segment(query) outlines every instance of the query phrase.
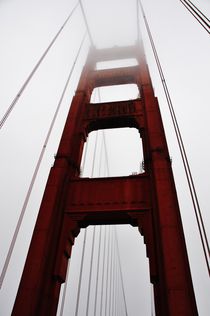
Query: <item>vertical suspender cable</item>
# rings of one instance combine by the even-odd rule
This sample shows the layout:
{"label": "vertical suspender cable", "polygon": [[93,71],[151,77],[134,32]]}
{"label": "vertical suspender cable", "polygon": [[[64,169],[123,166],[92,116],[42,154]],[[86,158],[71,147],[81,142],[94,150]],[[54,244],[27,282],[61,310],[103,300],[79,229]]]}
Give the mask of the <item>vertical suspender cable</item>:
{"label": "vertical suspender cable", "polygon": [[107,311],[108,299],[108,290],[109,274],[109,270],[110,254],[110,245],[111,229],[109,225],[108,237],[107,250],[107,257],[106,274],[106,284],[105,301],[105,316],[107,315]]}
{"label": "vertical suspender cable", "polygon": [[34,184],[40,167],[45,151],[50,137],[57,117],[63,100],[65,94],[70,80],[76,64],[82,48],[86,35],[85,33],[82,40],[78,51],[75,59],[71,68],[65,85],[60,98],[55,112],[50,126],[47,134],[41,151],[30,183],[24,202],[21,211],[11,242],[9,248],[5,261],[0,277],[0,289],[7,271],[8,267],[14,248],[20,228],[24,217],[27,206],[29,201]]}
{"label": "vertical suspender cable", "polygon": [[108,315],[110,315],[111,299],[111,285],[112,269],[112,237],[113,233],[112,235],[113,229],[112,231],[112,227],[111,225],[110,236],[110,260],[108,276],[109,276],[108,278],[109,282],[108,280],[108,287],[107,285],[108,290],[107,303],[108,309],[107,307]]}
{"label": "vertical suspender cable", "polygon": [[113,232],[113,228],[112,231],[112,238],[111,242],[112,240],[111,247],[111,259],[110,276],[110,285],[109,302],[109,315],[111,315],[113,300],[113,284],[114,274],[113,270],[114,262],[113,263],[114,257],[114,244],[113,246],[114,241]]}
{"label": "vertical suspender cable", "polygon": [[[79,304],[81,288],[81,283],[83,270],[84,260],[84,256],[86,244],[87,234],[87,228],[85,228],[85,232],[84,236],[82,254],[80,270],[79,279],[78,290],[77,294],[76,307],[75,316],[78,316]],[[95,159],[96,155],[97,141],[97,136],[96,134],[95,146],[94,155],[92,164],[92,168],[91,177],[93,176],[94,170]],[[83,168],[82,172],[84,172],[84,167],[86,162],[87,146],[86,144],[86,150],[83,163]],[[88,297],[87,304],[88,304],[86,310],[86,314],[88,309],[89,303],[89,299]],[[94,228],[94,240],[95,238],[95,226]],[[92,249],[94,246],[92,242],[92,244]],[[92,265],[91,263],[90,267],[90,269]],[[90,277],[89,279],[89,284],[90,282]],[[92,255],[91,256],[92,258]],[[90,288],[90,285],[89,286]],[[88,295],[89,297],[89,294]]]}
{"label": "vertical suspender cable", "polygon": [[116,265],[116,258],[115,243],[114,244],[114,255],[113,270],[113,298],[112,311],[112,315],[115,316],[116,314],[116,301],[117,289],[116,274],[117,276]]}
{"label": "vertical suspender cable", "polygon": [[[93,229],[93,235],[91,251],[90,270],[89,274],[88,287],[88,292],[86,310],[86,316],[88,316],[90,300],[91,282],[92,278],[93,262],[94,253],[95,243],[95,236],[96,226],[94,226]],[[94,174],[94,170],[96,158],[96,154],[98,142],[98,132],[97,130],[96,135],[94,148],[93,161],[92,165],[91,178],[92,178]],[[99,241],[98,260],[97,275],[96,280],[97,286],[98,288],[98,282],[99,266],[99,262],[100,256],[99,258],[100,250],[100,245],[101,241]],[[95,298],[94,313],[96,312],[97,296],[97,289],[96,291]],[[100,235],[99,239],[101,240],[101,227],[100,230]],[[83,11],[84,13],[84,10]],[[85,15],[84,16],[85,18]]]}
{"label": "vertical suspender cable", "polygon": [[116,227],[114,227],[115,238],[116,242],[117,251],[117,255],[119,266],[119,271],[120,275],[121,283],[122,288],[123,296],[125,311],[126,316],[128,316],[127,306],[125,292],[123,278],[122,269],[120,257],[119,246],[117,232]]}
{"label": "vertical suspender cable", "polygon": [[[82,172],[83,173],[85,169],[86,158],[88,150],[89,138],[89,136],[88,136],[85,149],[83,163],[81,168]],[[92,166],[92,173],[93,175],[93,170],[95,161],[93,161]],[[96,94],[94,94],[94,101],[96,97]],[[95,160],[95,159],[96,158],[92,159]]]}
{"label": "vertical suspender cable", "polygon": [[185,171],[190,192],[193,205],[199,232],[203,250],[206,263],[208,272],[210,276],[209,254],[210,255],[209,245],[205,228],[197,195],[189,164],[184,145],[179,127],[170,96],[166,82],[159,59],[155,46],[149,26],[144,11],[141,1],[139,0],[139,2],[147,31],[149,36],[150,41],[153,51],[159,72],[161,80],[166,97],[169,109],[173,124],[177,139]]}
{"label": "vertical suspender cable", "polygon": [[[102,159],[103,145],[103,140],[102,138],[101,145],[100,153],[99,160],[99,178],[101,174],[102,164]],[[97,89],[98,93],[98,99],[100,103],[101,101],[100,88]]]}
{"label": "vertical suspender cable", "polygon": [[22,86],[15,97],[12,102],[8,108],[0,121],[0,129],[2,128],[8,117],[12,111],[15,105],[24,91],[27,86],[35,73],[46,56],[50,49],[53,45],[65,26],[70,19],[72,15],[76,9],[79,4],[79,2],[78,2],[69,15],[49,45],[31,72]]}
{"label": "vertical suspender cable", "polygon": [[[118,304],[119,300],[119,269],[117,269],[116,280],[116,315],[119,315],[119,302]],[[118,262],[117,257],[116,255],[116,260]],[[117,262],[116,261],[116,267],[117,266]]]}
{"label": "vertical suspender cable", "polygon": [[86,307],[86,316],[88,316],[89,307],[90,297],[91,285],[93,265],[94,248],[95,244],[95,236],[96,226],[94,226],[93,229],[93,237],[92,241],[91,254],[90,269],[89,273],[88,288],[87,304]]}
{"label": "vertical suspender cable", "polygon": [[106,141],[104,129],[102,132],[104,144],[105,154],[106,163],[107,167],[107,174],[109,178],[110,175],[110,170],[108,160],[108,154]]}
{"label": "vertical suspender cable", "polygon": [[[110,176],[110,172],[108,160],[108,155],[106,142],[104,129],[103,131],[102,129],[102,134],[104,146],[105,154],[105,159],[107,167],[107,171],[108,177]],[[98,94],[99,102],[101,102],[101,97],[100,90],[98,87]]]}
{"label": "vertical suspender cable", "polygon": [[82,253],[80,269],[79,278],[77,294],[76,305],[75,316],[78,316],[79,304],[80,295],[81,289],[81,283],[83,271],[84,261],[84,256],[86,243],[87,235],[87,229],[85,229],[84,234],[83,245],[82,249]]}
{"label": "vertical suspender cable", "polygon": [[[91,282],[92,278],[93,260],[94,253],[95,241],[95,236],[96,226],[94,226],[93,229],[93,235],[91,251],[90,272],[89,270],[88,290],[87,302],[86,309],[86,316],[88,316],[89,307],[90,299]],[[98,132],[97,130],[96,134],[94,150],[93,160],[92,167],[91,178],[93,177],[94,173],[94,169],[95,165],[96,155],[98,140]]]}
{"label": "vertical suspender cable", "polygon": [[63,316],[64,309],[65,303],[66,294],[67,290],[68,278],[69,274],[70,260],[69,258],[69,260],[67,270],[65,283],[64,286],[62,298],[60,312],[60,316]]}
{"label": "vertical suspender cable", "polygon": [[[119,296],[120,288],[119,273],[118,260],[117,253],[116,256],[116,270],[117,268],[116,272],[117,270],[116,279],[116,314],[119,315]],[[116,245],[115,246],[116,248]]]}
{"label": "vertical suspender cable", "polygon": [[96,280],[95,294],[94,305],[94,316],[96,316],[97,306],[97,302],[98,290],[99,274],[100,259],[101,251],[101,244],[102,230],[102,226],[100,226],[99,231],[99,241],[98,252],[97,263]]}
{"label": "vertical suspender cable", "polygon": [[97,146],[98,140],[98,131],[96,131],[95,143],[94,148],[93,162],[92,166],[91,177],[92,178],[94,174],[94,170],[96,157]]}
{"label": "vertical suspender cable", "polygon": [[86,161],[87,152],[88,150],[89,138],[87,138],[85,149],[84,154],[84,156],[81,168],[81,175],[84,176],[85,165]]}
{"label": "vertical suspender cable", "polygon": [[[93,160],[92,165],[91,178],[93,177],[94,173],[95,164],[96,158],[96,154],[98,142],[98,129],[96,132],[95,142],[94,149]],[[96,93],[95,96],[96,98]]]}
{"label": "vertical suspender cable", "polygon": [[105,270],[105,258],[107,238],[107,226],[105,226],[104,237],[103,251],[102,262],[102,273],[101,290],[100,307],[100,316],[102,316],[103,306],[103,302],[104,286]]}
{"label": "vertical suspender cable", "polygon": [[117,311],[117,290],[118,292],[117,287],[118,285],[117,284],[118,280],[117,282],[117,274],[118,270],[117,263],[116,246],[116,242],[115,245],[115,282],[114,280],[115,284],[115,288],[114,303],[114,315],[116,315]]}
{"label": "vertical suspender cable", "polygon": [[[98,171],[99,178],[101,175],[102,164],[102,160],[103,154],[102,156],[103,152],[103,138],[102,138],[100,151],[99,160],[99,173]],[[106,174],[102,175],[105,176],[105,175]]]}

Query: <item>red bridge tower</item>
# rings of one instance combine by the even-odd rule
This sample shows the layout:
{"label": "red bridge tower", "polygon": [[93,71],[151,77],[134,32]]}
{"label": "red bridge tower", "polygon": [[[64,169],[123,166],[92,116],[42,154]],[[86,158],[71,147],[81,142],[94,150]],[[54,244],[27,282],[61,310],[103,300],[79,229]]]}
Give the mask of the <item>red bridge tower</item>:
{"label": "red bridge tower", "polygon": [[[150,279],[154,286],[156,316],[191,316],[198,315],[194,295],[188,260],[180,214],[168,150],[157,99],[155,98],[142,45],[132,47],[118,48],[99,50],[91,49],[69,112],[53,167],[50,172],[21,280],[12,315],[17,316],[44,316],[56,315],[61,283],[65,282],[67,266],[74,240],[81,228],[89,225],[106,224],[130,224],[138,227],[145,240],[150,267]],[[80,166],[83,147],[89,133],[94,130],[121,127],[134,127],[139,131],[143,145],[145,173],[127,177],[103,178],[80,178]],[[140,98],[134,100],[95,104],[90,103],[91,93],[95,87],[123,84],[134,83],[139,87]],[[95,70],[95,62],[127,58],[136,57],[139,66],[108,70]]]}

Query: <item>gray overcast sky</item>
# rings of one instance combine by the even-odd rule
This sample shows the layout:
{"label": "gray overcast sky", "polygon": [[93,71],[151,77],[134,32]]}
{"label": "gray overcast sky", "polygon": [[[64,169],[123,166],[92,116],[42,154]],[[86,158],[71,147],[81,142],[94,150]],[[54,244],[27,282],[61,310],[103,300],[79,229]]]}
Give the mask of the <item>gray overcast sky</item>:
{"label": "gray overcast sky", "polygon": [[[187,11],[179,0],[142,0],[163,68],[183,136],[194,178],[208,235],[210,231],[209,203],[210,155],[209,137],[210,133],[209,114],[209,101],[210,45],[209,36]],[[27,88],[5,125],[0,132],[1,159],[0,170],[0,217],[0,247],[1,251],[0,267],[2,267],[7,251],[37,159],[67,76],[85,29],[80,10],[78,8],[74,15]],[[2,116],[31,70],[77,1],[57,0],[30,0],[0,0],[0,80],[1,84],[0,101],[0,118]],[[166,131],[178,193],[198,306],[201,316],[207,316],[210,312],[210,303],[209,299],[210,285],[202,254],[192,207],[189,197],[183,170],[166,104],[159,80],[146,33],[142,25],[144,41],[155,92],[158,97]],[[0,315],[5,316],[10,314],[35,220],[49,170],[53,162],[53,156],[56,151],[70,101],[75,90],[81,69],[89,45],[87,40],[67,93],[38,176],[6,278],[0,293]],[[94,42],[98,48],[132,44],[136,37],[136,0],[108,0],[104,1],[83,0]],[[133,260],[139,273],[139,283],[149,281],[143,277],[146,273],[146,260],[142,258],[145,250],[141,238],[135,238],[138,234],[134,228],[119,229],[120,248],[125,271],[129,263],[126,259],[139,252]],[[139,299],[140,295],[138,291],[133,291],[134,274],[127,274],[128,308],[131,316],[138,315],[139,307],[146,315],[150,315],[150,288],[136,285],[143,296]],[[210,16],[210,4],[208,0],[193,0],[206,15]],[[75,261],[72,260],[72,271],[78,263],[79,247],[75,247]],[[71,303],[73,289],[69,288],[69,310]],[[107,148],[114,154],[107,134]],[[64,312],[68,315],[68,303]],[[111,158],[113,169],[116,162]],[[78,245],[82,237],[82,233],[78,240]],[[124,173],[132,171],[128,169]]]}

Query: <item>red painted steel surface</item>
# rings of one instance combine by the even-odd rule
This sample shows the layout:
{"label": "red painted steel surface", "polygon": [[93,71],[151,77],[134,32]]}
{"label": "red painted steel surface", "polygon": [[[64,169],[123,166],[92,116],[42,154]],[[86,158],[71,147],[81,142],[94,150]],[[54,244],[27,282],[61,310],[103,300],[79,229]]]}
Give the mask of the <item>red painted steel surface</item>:
{"label": "red painted steel surface", "polygon": [[[179,209],[168,150],[158,104],[154,94],[142,46],[138,45],[132,48],[115,48],[98,51],[92,48],[81,76],[80,81],[69,112],[53,167],[50,172],[22,277],[14,306],[12,315],[33,316],[56,315],[60,289],[61,285],[65,280],[68,259],[71,254],[71,248],[81,227],[85,227],[91,224],[126,223],[138,226],[146,244],[150,267],[150,279],[154,286],[156,316],[191,316],[198,315],[195,300]],[[137,128],[142,138],[144,157],[145,173],[137,176],[125,177],[92,179],[80,178],[80,165],[84,142],[91,131],[102,128],[133,127]],[[134,100],[97,104],[90,104],[90,96],[95,87],[103,85],[121,84],[124,83],[136,83],[139,89],[141,98]],[[134,57],[138,60],[139,66],[121,69],[94,71],[96,61]]]}
{"label": "red painted steel surface", "polygon": [[74,215],[79,222],[81,227],[85,227],[91,224],[121,224],[130,222],[131,224],[136,225],[139,214],[151,209],[151,205],[149,193],[149,177],[145,175],[141,175],[137,176],[108,178],[99,178],[91,179],[87,178],[70,180],[65,207],[65,212],[69,213],[72,218]]}

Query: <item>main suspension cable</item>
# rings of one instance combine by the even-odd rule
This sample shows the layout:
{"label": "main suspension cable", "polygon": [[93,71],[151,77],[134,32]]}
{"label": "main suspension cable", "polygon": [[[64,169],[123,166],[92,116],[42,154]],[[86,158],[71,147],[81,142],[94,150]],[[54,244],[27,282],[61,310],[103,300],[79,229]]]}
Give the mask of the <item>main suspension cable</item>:
{"label": "main suspension cable", "polygon": [[37,70],[49,51],[55,42],[67,23],[68,22],[75,11],[79,4],[79,2],[78,2],[73,9],[61,27],[50,43],[46,50],[45,50],[43,54],[29,75],[24,83],[11,103],[0,121],[0,129],[2,128],[13,109],[17,102],[19,100],[25,89],[31,80]]}
{"label": "main suspension cable", "polygon": [[148,34],[152,48],[159,72],[159,73],[165,94],[173,124],[177,140],[182,158],[184,168],[192,201],[195,214],[199,232],[203,250],[206,263],[209,275],[210,275],[209,254],[210,254],[209,245],[202,215],[194,183],[188,160],[183,141],[179,127],[174,109],[172,102],[166,82],[160,62],[155,46],[151,32],[147,20],[141,1],[139,0],[139,3],[144,20],[144,21]]}
{"label": "main suspension cable", "polygon": [[80,5],[82,13],[86,27],[89,37],[91,45],[94,46],[93,40],[90,30],[88,22],[86,16],[82,2],[82,0],[79,0]]}
{"label": "main suspension cable", "polygon": [[69,273],[70,261],[70,257],[69,259],[67,268],[66,279],[64,285],[62,298],[61,303],[60,312],[60,316],[63,316],[64,309],[66,296],[67,290],[68,281]]}
{"label": "main suspension cable", "polygon": [[208,18],[207,17],[201,10],[200,11],[196,5],[195,7],[195,5],[192,1],[188,0],[187,0],[201,15],[204,19],[210,23],[210,19]]}
{"label": "main suspension cable", "polygon": [[76,64],[78,60],[80,53],[86,37],[86,33],[83,37],[77,53],[74,61],[71,67],[70,71],[60,98],[55,112],[51,123],[48,131],[43,145],[33,174],[31,180],[21,211],[11,242],[9,248],[5,261],[0,277],[0,288],[1,288],[7,271],[17,238],[25,213],[31,194],[35,182],[45,153],[53,128],[59,112],[65,94],[71,78],[73,72]]}
{"label": "main suspension cable", "polygon": [[210,20],[206,17],[202,11],[197,8],[190,0],[180,0],[180,1],[186,8],[195,18],[204,29],[210,34]]}
{"label": "main suspension cable", "polygon": [[136,0],[136,16],[137,22],[136,20],[137,24],[137,42],[141,41],[140,40],[140,36],[139,21],[139,7],[138,0]]}

